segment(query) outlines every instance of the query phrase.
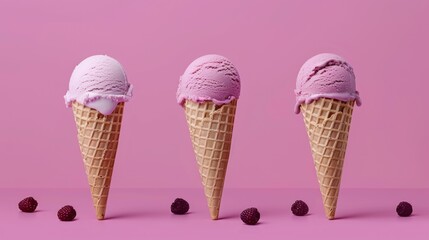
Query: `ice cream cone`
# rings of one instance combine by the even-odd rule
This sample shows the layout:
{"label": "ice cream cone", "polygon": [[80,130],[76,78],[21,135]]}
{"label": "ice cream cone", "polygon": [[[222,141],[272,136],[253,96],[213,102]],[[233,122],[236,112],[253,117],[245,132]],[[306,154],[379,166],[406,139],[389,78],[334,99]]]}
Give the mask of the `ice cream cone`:
{"label": "ice cream cone", "polygon": [[74,101],[72,106],[78,131],[78,138],[81,151],[92,196],[94,206],[96,210],[96,217],[100,220],[104,219],[105,215],[106,207],[116,154],[120,132],[124,103],[119,103],[113,113],[105,116],[96,110]]}
{"label": "ice cream cone", "polygon": [[184,105],[188,125],[192,142],[204,188],[205,196],[206,196],[211,217],[213,220],[218,219],[221,200],[230,151],[237,100],[234,100],[227,104],[221,105],[216,105],[211,101],[199,103],[187,100]]}
{"label": "ice cream cone", "polygon": [[347,146],[348,137],[354,104],[354,100],[346,102],[327,98],[321,98],[308,104],[302,104],[301,109],[309,138],[314,162],[322,196],[326,217],[332,220],[335,216],[339,191],[343,164]]}

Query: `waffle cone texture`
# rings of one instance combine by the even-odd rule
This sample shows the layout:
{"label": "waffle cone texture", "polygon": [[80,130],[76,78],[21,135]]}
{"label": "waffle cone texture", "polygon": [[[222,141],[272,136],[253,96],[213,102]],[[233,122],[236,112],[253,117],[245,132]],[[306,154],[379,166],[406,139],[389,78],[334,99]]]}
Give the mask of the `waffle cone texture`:
{"label": "waffle cone texture", "polygon": [[324,206],[325,214],[328,219],[334,219],[336,210],[340,186],[343,165],[347,146],[348,138],[354,103],[354,100],[346,102],[333,99],[321,98],[309,104],[302,104],[301,108],[309,139],[321,193]]}
{"label": "waffle cone texture", "polygon": [[123,113],[124,103],[119,103],[113,113],[106,116],[100,113],[96,110],[85,106],[75,101],[72,106],[78,133],[78,139],[92,196],[93,203],[96,211],[96,215],[97,219],[101,220],[105,218],[106,207],[117,149],[121,126],[122,117]]}
{"label": "waffle cone texture", "polygon": [[186,117],[193,147],[207,200],[211,218],[214,220],[218,219],[222,195],[230,152],[236,108],[237,100],[233,100],[228,104],[220,105],[216,105],[212,102],[206,102],[198,103],[191,101],[186,101],[184,105]]}

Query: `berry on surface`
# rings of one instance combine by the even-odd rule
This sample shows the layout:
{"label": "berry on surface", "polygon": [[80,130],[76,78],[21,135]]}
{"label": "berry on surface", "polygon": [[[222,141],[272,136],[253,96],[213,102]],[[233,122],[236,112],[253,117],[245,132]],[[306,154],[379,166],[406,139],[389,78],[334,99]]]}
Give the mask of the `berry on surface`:
{"label": "berry on surface", "polygon": [[256,225],[258,222],[260,218],[260,214],[257,208],[252,207],[252,208],[245,209],[240,215],[241,220],[246,224],[249,225]]}
{"label": "berry on surface", "polygon": [[36,209],[38,205],[38,202],[32,197],[28,197],[19,202],[18,206],[21,211],[24,212],[34,212]]}
{"label": "berry on surface", "polygon": [[76,217],[76,213],[75,209],[71,206],[70,205],[66,205],[59,210],[57,214],[58,218],[62,221],[72,221]]}
{"label": "berry on surface", "polygon": [[412,205],[410,203],[403,201],[404,202],[400,202],[396,208],[396,211],[399,216],[403,217],[407,217],[411,215],[413,211]]}
{"label": "berry on surface", "polygon": [[303,201],[301,200],[297,200],[292,204],[291,209],[292,213],[297,216],[303,216],[307,214],[309,210],[309,208],[307,204]]}
{"label": "berry on surface", "polygon": [[189,210],[189,203],[185,200],[181,198],[176,198],[174,202],[171,205],[171,212],[174,214],[181,215],[186,214]]}

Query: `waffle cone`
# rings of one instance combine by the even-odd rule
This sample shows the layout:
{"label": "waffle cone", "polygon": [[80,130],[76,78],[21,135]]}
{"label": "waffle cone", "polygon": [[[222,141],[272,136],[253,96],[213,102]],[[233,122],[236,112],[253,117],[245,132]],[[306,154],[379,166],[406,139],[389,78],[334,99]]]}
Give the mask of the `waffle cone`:
{"label": "waffle cone", "polygon": [[198,103],[190,101],[186,101],[184,106],[192,143],[203,185],[206,198],[207,198],[210,215],[213,220],[218,219],[223,189],[230,151],[237,100],[233,100],[229,104],[225,104],[221,106],[216,105],[212,102],[208,102]]}
{"label": "waffle cone", "polygon": [[351,120],[353,111],[354,101],[343,102],[335,99],[322,98],[309,104],[302,104],[301,109],[309,138],[314,162],[324,206],[326,217],[333,220],[335,214],[340,186],[341,177],[344,159],[346,151]]}
{"label": "waffle cone", "polygon": [[106,207],[117,149],[120,132],[124,103],[119,103],[113,113],[106,116],[100,113],[96,110],[85,106],[77,102],[73,102],[73,110],[77,127],[79,143],[92,196],[93,202],[96,212],[97,219],[102,220],[105,216]]}

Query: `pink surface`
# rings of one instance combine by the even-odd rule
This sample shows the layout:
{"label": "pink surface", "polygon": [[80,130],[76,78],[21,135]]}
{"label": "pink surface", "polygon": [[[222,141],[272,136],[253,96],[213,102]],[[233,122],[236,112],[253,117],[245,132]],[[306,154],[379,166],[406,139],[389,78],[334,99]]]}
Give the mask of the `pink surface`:
{"label": "pink surface", "polygon": [[240,77],[238,72],[232,62],[225,57],[214,54],[202,56],[193,61],[187,68],[184,73],[180,78],[177,93],[177,102],[183,106],[186,100],[191,100],[197,102],[211,101],[218,105],[229,103],[234,99],[238,99],[240,94]]}
{"label": "pink surface", "polygon": [[297,98],[296,97],[295,113],[300,113],[300,106],[303,102],[307,104],[322,97],[327,98],[331,98],[346,102],[352,100],[356,100],[357,105],[360,106],[361,102],[359,94],[356,90],[356,81],[352,66],[343,58],[337,55],[329,53],[322,53],[311,57],[305,62],[299,71],[297,78],[295,93]]}
{"label": "pink surface", "polygon": [[[202,190],[183,110],[177,106],[175,95],[179,77],[191,61],[204,54],[217,53],[228,57],[238,69],[243,83],[236,118],[231,156],[225,185],[227,189],[236,188],[318,187],[303,120],[293,114],[295,80],[301,64],[310,57],[321,52],[332,52],[344,57],[353,64],[364,107],[355,109],[341,187],[396,188],[420,188],[428,186],[429,115],[427,111],[427,61],[429,53],[428,0],[364,0],[290,1],[186,0],[110,1],[2,0],[0,10],[0,64],[2,111],[0,122],[0,145],[1,152],[0,187],[28,188],[39,187],[88,187],[76,137],[76,130],[72,112],[64,107],[63,96],[74,66],[89,55],[107,54],[118,60],[126,69],[129,82],[134,84],[134,97],[125,107],[121,139],[112,183],[114,187],[171,188],[193,187]],[[109,208],[120,213],[113,199]],[[111,199],[119,197],[112,190]],[[287,230],[287,222],[280,222]]]}
{"label": "pink surface", "polygon": [[[24,190],[9,190],[1,189],[0,193],[3,197],[0,205],[1,223],[0,239],[131,239],[243,239],[359,239],[411,239],[415,240],[426,239],[429,233],[427,222],[429,215],[429,208],[427,202],[429,191],[420,189],[410,190],[346,190],[340,193],[341,201],[337,210],[338,220],[327,220],[324,215],[318,189],[306,190],[262,189],[230,189],[225,192],[219,221],[210,220],[203,193],[198,190],[186,189],[143,190],[123,189],[112,189],[110,201],[106,216],[107,220],[101,221],[95,220],[88,189],[42,190],[38,189]],[[242,223],[238,216],[242,210],[252,206],[257,207],[262,215],[257,226],[248,226]],[[169,206],[178,195],[190,202],[190,213],[180,217],[170,213]],[[39,202],[38,211],[30,214],[20,212],[17,207],[18,201],[31,193]],[[72,204],[77,211],[77,219],[72,222],[60,222],[56,216],[57,210],[65,204]],[[302,199],[308,203],[310,210],[308,215],[303,217],[292,216],[289,206],[297,199]],[[415,212],[411,217],[403,218],[397,216],[395,210],[397,204],[404,199],[412,203]]]}

